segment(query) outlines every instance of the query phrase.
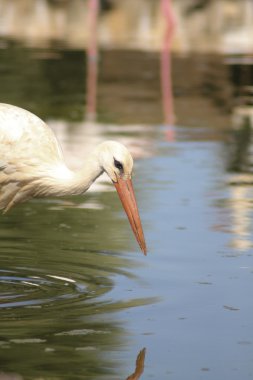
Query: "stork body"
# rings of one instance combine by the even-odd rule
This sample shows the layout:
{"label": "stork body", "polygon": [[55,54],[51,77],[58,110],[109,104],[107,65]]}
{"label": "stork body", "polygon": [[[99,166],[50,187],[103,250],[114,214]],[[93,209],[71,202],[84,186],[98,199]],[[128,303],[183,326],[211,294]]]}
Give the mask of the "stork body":
{"label": "stork body", "polygon": [[61,196],[82,194],[86,192],[93,182],[104,172],[108,174],[115,186],[141,249],[146,253],[146,247],[139,215],[131,180],[133,161],[129,152],[123,145],[113,141],[107,141],[97,146],[87,159],[82,169],[76,172],[71,171],[65,163],[61,148],[53,132],[43,121],[33,114],[23,109],[8,104],[0,104],[0,208],[5,212],[16,204],[27,200],[32,197]]}

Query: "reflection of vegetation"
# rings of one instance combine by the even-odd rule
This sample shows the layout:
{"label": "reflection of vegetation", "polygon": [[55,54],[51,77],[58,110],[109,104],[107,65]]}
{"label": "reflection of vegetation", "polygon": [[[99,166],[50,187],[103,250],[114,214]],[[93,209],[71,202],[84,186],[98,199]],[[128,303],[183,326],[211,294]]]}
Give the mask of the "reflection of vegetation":
{"label": "reflection of vegetation", "polygon": [[[14,371],[28,378],[49,376],[53,374],[57,377],[78,378],[79,375],[97,379],[115,375],[120,379],[117,363],[111,362],[106,353],[126,340],[127,334],[112,313],[152,302],[152,300],[131,298],[120,295],[120,299],[108,296],[114,287],[114,276],[124,276],[129,282],[130,288],[134,277],[128,269],[137,263],[116,253],[124,248],[121,236],[125,222],[112,211],[115,199],[115,193],[97,193],[84,196],[86,201],[107,205],[103,210],[71,208],[63,203],[48,202],[38,200],[19,206],[0,219],[0,239],[1,269],[14,278],[9,280],[9,287],[3,302],[18,302],[25,295],[26,305],[1,309],[1,332],[0,347],[2,363],[1,370]],[[34,298],[42,301],[37,305],[31,304]],[[63,282],[57,281],[54,276],[67,279]],[[76,201],[82,203],[84,199],[81,197]],[[40,279],[39,286],[35,279]],[[31,286],[34,281],[35,286]]]}
{"label": "reflection of vegetation", "polygon": [[250,123],[247,118],[242,125],[232,132],[228,148],[228,170],[235,172],[252,172],[253,159],[251,151],[252,139],[252,129]]}
{"label": "reflection of vegetation", "polygon": [[[0,49],[0,96],[1,102],[14,104],[30,110],[43,119],[54,118],[59,118],[67,120],[83,120],[85,105],[85,81],[86,71],[85,52],[81,50],[71,50],[60,47],[35,49],[25,48],[20,45],[8,43],[8,49]],[[159,122],[161,118],[161,113],[159,97],[160,93],[159,83],[159,55],[141,53],[133,51],[124,52],[120,51],[105,51],[100,53],[98,105],[98,113],[100,120],[115,121],[122,123]]]}
{"label": "reflection of vegetation", "polygon": [[[0,71],[1,84],[0,89],[0,96],[1,102],[14,104],[26,108],[43,118],[50,116],[55,118],[60,117],[67,119],[80,120],[83,113],[85,78],[85,55],[83,51],[78,51],[58,49],[31,49],[25,48],[13,43],[8,49],[0,49],[1,62]],[[6,70],[10,74],[6,75]]]}
{"label": "reflection of vegetation", "polygon": [[[14,44],[9,44],[7,49],[0,49],[0,97],[1,101],[21,106],[33,112],[44,119],[57,118],[68,120],[83,120],[85,107],[85,51],[71,50],[61,47],[30,49]],[[98,115],[99,121],[123,124],[133,124],[142,123],[156,124],[162,122],[161,109],[159,67],[159,54],[152,52],[127,51],[115,50],[109,51],[100,51],[98,98]],[[177,113],[178,124],[195,125],[222,126],[227,125],[227,114],[220,112],[221,105],[225,112],[230,107],[231,99],[231,92],[228,75],[228,69],[217,56],[195,55],[186,57],[173,56],[173,83]],[[209,99],[220,109],[215,109]]]}

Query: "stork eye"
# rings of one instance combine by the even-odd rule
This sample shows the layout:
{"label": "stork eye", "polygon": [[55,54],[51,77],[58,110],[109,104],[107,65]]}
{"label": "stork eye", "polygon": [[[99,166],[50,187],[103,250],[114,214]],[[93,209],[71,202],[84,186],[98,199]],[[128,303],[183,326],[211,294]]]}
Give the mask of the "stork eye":
{"label": "stork eye", "polygon": [[117,161],[114,157],[114,164],[117,169],[121,171],[123,171],[123,164],[122,166],[121,162]]}

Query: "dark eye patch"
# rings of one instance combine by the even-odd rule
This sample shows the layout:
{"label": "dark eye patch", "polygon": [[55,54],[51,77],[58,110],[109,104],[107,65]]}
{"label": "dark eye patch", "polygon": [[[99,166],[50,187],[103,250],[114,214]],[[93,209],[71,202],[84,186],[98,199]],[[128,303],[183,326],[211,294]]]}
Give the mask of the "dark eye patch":
{"label": "dark eye patch", "polygon": [[118,170],[123,171],[123,165],[120,163],[122,162],[120,162],[114,158],[114,165]]}

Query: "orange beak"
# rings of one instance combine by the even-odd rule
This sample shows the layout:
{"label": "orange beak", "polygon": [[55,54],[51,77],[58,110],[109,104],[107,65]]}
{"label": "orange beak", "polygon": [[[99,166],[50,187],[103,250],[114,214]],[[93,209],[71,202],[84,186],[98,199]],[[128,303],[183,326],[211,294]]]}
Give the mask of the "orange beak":
{"label": "orange beak", "polygon": [[141,222],[139,214],[136,200],[132,183],[131,179],[126,179],[118,178],[118,181],[113,183],[116,189],[125,211],[128,217],[129,221],[138,243],[145,256],[147,254],[147,250],[144,236]]}

